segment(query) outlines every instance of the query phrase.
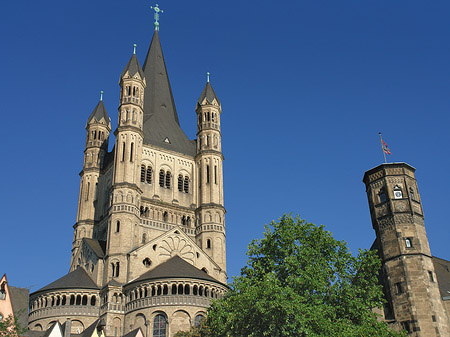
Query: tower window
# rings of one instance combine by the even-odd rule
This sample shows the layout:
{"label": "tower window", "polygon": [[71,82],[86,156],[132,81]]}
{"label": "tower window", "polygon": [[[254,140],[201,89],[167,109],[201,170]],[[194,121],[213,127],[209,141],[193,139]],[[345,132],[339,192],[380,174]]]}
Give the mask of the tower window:
{"label": "tower window", "polygon": [[185,193],[189,193],[189,178],[186,176],[184,179],[184,191]]}
{"label": "tower window", "polygon": [[215,165],[214,168],[214,181],[216,185],[217,183],[217,165]]}
{"label": "tower window", "polygon": [[403,321],[405,322],[401,322],[402,328],[408,332],[406,333],[410,333],[412,332],[411,328],[410,323],[409,321]]}
{"label": "tower window", "polygon": [[413,248],[412,241],[412,239],[410,238],[405,238],[405,244],[406,248]]}
{"label": "tower window", "polygon": [[164,184],[165,174],[164,170],[160,170],[159,177],[159,183],[160,187],[164,187]]}
{"label": "tower window", "polygon": [[168,214],[166,210],[163,214],[163,221],[166,222],[168,221]]}
{"label": "tower window", "polygon": [[141,182],[145,182],[145,180],[146,170],[145,165],[141,165]]}
{"label": "tower window", "polygon": [[122,161],[126,160],[125,159],[125,151],[126,147],[125,142],[123,142],[122,153]]}
{"label": "tower window", "polygon": [[178,191],[182,192],[183,190],[183,177],[184,176],[180,175],[178,177]]}
{"label": "tower window", "polygon": [[395,285],[396,291],[398,295],[403,293],[403,288],[401,282],[397,282]]}
{"label": "tower window", "polygon": [[130,150],[130,162],[133,162],[133,153],[134,143],[131,143]]}
{"label": "tower window", "polygon": [[410,197],[412,200],[416,200],[414,190],[411,186],[409,190],[410,196]]}
{"label": "tower window", "polygon": [[120,223],[119,219],[116,223],[116,232],[117,234],[120,230]]}
{"label": "tower window", "polygon": [[208,164],[206,167],[206,183],[209,183],[210,181],[210,168]]}
{"label": "tower window", "polygon": [[165,186],[166,188],[170,188],[171,186],[171,175],[170,171],[167,171],[166,173],[165,182]]}
{"label": "tower window", "polygon": [[430,281],[434,283],[435,282],[434,278],[433,273],[432,271],[428,271]]}
{"label": "tower window", "polygon": [[145,233],[142,235],[142,244],[145,244],[147,239],[147,237]]}
{"label": "tower window", "polygon": [[147,183],[150,184],[152,183],[152,169],[149,165],[149,167],[147,167],[146,180]]}
{"label": "tower window", "polygon": [[114,263],[111,264],[112,272],[112,277],[117,277],[119,276],[120,268],[120,263],[118,262]]}
{"label": "tower window", "polygon": [[85,199],[87,201],[89,198],[90,186],[90,182],[88,182],[87,185],[87,187]]}
{"label": "tower window", "polygon": [[205,248],[210,249],[211,249],[211,240],[209,239],[207,239],[207,247]]}
{"label": "tower window", "polygon": [[381,188],[378,194],[379,198],[379,199],[381,203],[386,202],[386,196],[384,187],[382,188]]}

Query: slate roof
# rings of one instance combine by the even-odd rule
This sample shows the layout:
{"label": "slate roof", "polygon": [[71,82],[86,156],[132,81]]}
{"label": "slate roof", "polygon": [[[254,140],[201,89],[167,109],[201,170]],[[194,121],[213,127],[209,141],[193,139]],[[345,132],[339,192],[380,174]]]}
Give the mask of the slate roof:
{"label": "slate roof", "polygon": [[103,258],[105,256],[106,248],[106,241],[101,241],[93,239],[87,238],[85,238],[83,239],[99,258]]}
{"label": "slate roof", "polygon": [[64,276],[44,287],[36,291],[35,293],[48,290],[61,289],[100,289],[89,276],[84,269],[80,267],[74,271]]}
{"label": "slate roof", "polygon": [[178,278],[189,278],[198,279],[215,282],[220,282],[192,265],[177,255],[157,266],[153,269],[145,273],[131,283],[150,280],[155,279]]}
{"label": "slate roof", "polygon": [[10,296],[14,314],[15,314],[18,319],[20,326],[26,328],[28,325],[28,315],[29,293],[29,289],[25,288],[21,288],[9,286]]}
{"label": "slate roof", "polygon": [[122,337],[135,337],[138,333],[140,329],[141,328],[136,328],[125,335]]}
{"label": "slate roof", "polygon": [[450,261],[435,257],[432,258],[439,287],[441,296],[445,300],[450,300]]}
{"label": "slate roof", "polygon": [[200,106],[205,98],[207,99],[208,103],[212,103],[215,98],[220,106],[220,101],[214,91],[210,82],[207,82],[203,91],[198,100],[198,104],[200,104]]}
{"label": "slate roof", "polygon": [[98,122],[103,118],[104,118],[107,124],[110,122],[110,119],[102,100],[101,99],[89,117],[87,121],[88,124],[93,118]]}
{"label": "slate roof", "polygon": [[155,30],[143,67],[146,83],[144,102],[144,143],[156,146],[191,156],[195,156],[196,152],[195,143],[190,141],[181,129],[176,109],[160,42],[158,31]]}
{"label": "slate roof", "polygon": [[128,63],[122,72],[120,78],[122,78],[126,73],[128,71],[130,76],[133,77],[138,72],[142,80],[143,78],[144,80],[144,73],[135,54],[133,54]]}

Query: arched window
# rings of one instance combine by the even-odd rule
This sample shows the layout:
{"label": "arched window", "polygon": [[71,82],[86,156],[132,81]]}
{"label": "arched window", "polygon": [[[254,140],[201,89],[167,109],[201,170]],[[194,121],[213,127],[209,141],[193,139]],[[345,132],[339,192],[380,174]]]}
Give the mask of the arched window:
{"label": "arched window", "polygon": [[190,293],[190,287],[187,283],[184,288],[184,293],[185,295],[189,295]]}
{"label": "arched window", "polygon": [[179,295],[183,295],[184,291],[183,286],[184,285],[180,284],[178,286],[178,293]]}
{"label": "arched window", "polygon": [[198,295],[198,286],[196,285],[194,285],[193,290],[193,295]]}
{"label": "arched window", "polygon": [[189,193],[189,178],[186,176],[184,179],[184,191],[185,193]]}
{"label": "arched window", "polygon": [[76,300],[76,305],[81,305],[81,295],[77,295]]}
{"label": "arched window", "polygon": [[91,300],[90,302],[91,306],[95,306],[96,304],[96,298],[97,297],[93,296],[92,295]]}
{"label": "arched window", "polygon": [[183,214],[181,221],[182,225],[186,225],[186,218]]}
{"label": "arched window", "polygon": [[194,322],[194,326],[198,328],[200,326],[201,322],[204,318],[205,317],[201,314],[198,314],[195,318]]}
{"label": "arched window", "polygon": [[217,184],[217,165],[215,165],[214,168],[214,183]]}
{"label": "arched window", "polygon": [[130,162],[133,162],[133,155],[134,143],[131,143],[130,150]]}
{"label": "arched window", "polygon": [[410,197],[412,200],[416,200],[414,190],[411,186],[409,189]]}
{"label": "arched window", "polygon": [[120,223],[119,219],[116,223],[116,232],[117,234],[120,230]]}
{"label": "arched window", "polygon": [[405,238],[405,244],[406,248],[411,248],[413,247],[412,243],[412,239],[410,238]]}
{"label": "arched window", "polygon": [[149,167],[147,167],[146,180],[147,183],[150,184],[152,183],[152,169],[149,165]]}
{"label": "arched window", "polygon": [[75,297],[76,296],[72,295],[70,297],[70,305],[74,305],[75,303]]}
{"label": "arched window", "polygon": [[160,170],[159,177],[159,183],[160,187],[164,187],[164,184],[165,174],[164,170]]}
{"label": "arched window", "polygon": [[205,248],[210,249],[211,247],[211,240],[209,239],[207,239],[207,247]]}
{"label": "arched window", "polygon": [[163,221],[166,222],[168,221],[168,214],[166,210],[163,214]]}
{"label": "arched window", "polygon": [[386,201],[386,196],[384,187],[382,188],[381,188],[378,194],[379,195],[379,199],[381,203]]}
{"label": "arched window", "polygon": [[125,161],[125,152],[126,146],[125,142],[123,142],[122,151],[122,161]]}
{"label": "arched window", "polygon": [[167,324],[165,316],[161,314],[159,314],[154,318],[153,327],[153,337],[166,337],[166,326]]}
{"label": "arched window", "polygon": [[167,171],[166,173],[165,182],[165,186],[166,188],[170,188],[171,186],[171,175],[170,171]]}
{"label": "arched window", "polygon": [[189,226],[191,225],[191,218],[188,216],[186,220],[186,225]]}
{"label": "arched window", "polygon": [[117,277],[119,276],[120,268],[120,263],[118,262],[114,263],[111,264],[112,270],[112,277]]}
{"label": "arched window", "polygon": [[172,287],[172,292],[171,293],[172,295],[176,295],[177,293],[177,288],[176,284],[173,284]]}
{"label": "arched window", "polygon": [[182,192],[183,190],[183,177],[184,176],[180,175],[178,177],[178,191]]}
{"label": "arched window", "polygon": [[147,237],[145,233],[142,235],[142,244],[145,244],[147,239]]}
{"label": "arched window", "polygon": [[210,167],[208,164],[206,167],[206,183],[209,183],[210,181]]}
{"label": "arched window", "polygon": [[145,182],[145,177],[146,179],[145,173],[146,175],[146,169],[145,165],[141,165],[141,182]]}
{"label": "arched window", "polygon": [[61,305],[66,305],[66,297],[67,296],[63,295],[61,301]]}
{"label": "arched window", "polygon": [[168,295],[168,287],[169,286],[165,285],[163,287],[163,295]]}
{"label": "arched window", "polygon": [[82,299],[82,305],[87,305],[88,301],[87,295],[84,295]]}

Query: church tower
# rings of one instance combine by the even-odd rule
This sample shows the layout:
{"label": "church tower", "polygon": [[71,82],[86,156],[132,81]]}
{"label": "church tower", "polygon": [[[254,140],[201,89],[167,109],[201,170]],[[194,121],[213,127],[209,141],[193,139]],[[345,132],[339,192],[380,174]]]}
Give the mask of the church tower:
{"label": "church tower", "polygon": [[108,151],[109,134],[111,130],[111,122],[103,102],[103,92],[101,92],[101,97],[99,102],[89,117],[86,124],[86,129],[87,133],[83,164],[83,168],[80,174],[81,178],[78,205],[77,221],[74,227],[74,236],[72,250],[72,262],[78,248],[83,238],[92,238],[94,234],[94,226],[96,218],[95,208],[98,197],[98,182],[103,165],[105,156]]}
{"label": "church tower", "polygon": [[[58,319],[62,324],[69,316],[72,321],[72,333],[81,332],[99,319],[104,320],[107,336],[122,336],[140,327],[146,336],[174,336],[179,330],[188,330],[203,319],[212,300],[223,296],[227,290],[225,235],[225,212],[223,194],[223,158],[221,146],[221,104],[208,80],[200,97],[196,103],[197,125],[197,139],[189,139],[181,128],[159,36],[159,13],[163,11],[155,5],[155,30],[143,66],[139,63],[135,49],[119,78],[120,89],[117,127],[114,132],[114,148],[108,153],[108,141],[111,130],[111,123],[102,99],[87,121],[87,138],[80,187],[77,220],[75,226],[70,273],[30,295],[29,326],[31,330],[44,330]],[[185,113],[194,117],[193,111]]]}
{"label": "church tower", "polygon": [[376,240],[374,247],[378,249],[382,262],[381,278],[384,286],[385,294],[388,303],[385,309],[385,320],[409,332],[408,336],[450,336],[448,320],[440,294],[433,262],[424,224],[424,218],[422,205],[415,176],[415,169],[406,163],[390,163],[380,165],[366,172],[363,179],[366,187],[373,227],[376,233]]}
{"label": "church tower", "polygon": [[221,128],[220,119],[222,111],[220,102],[213,89],[209,80],[209,73],[208,73],[205,87],[197,103],[196,111],[197,115],[197,153],[195,158],[198,169],[198,208],[196,214],[197,221],[196,232],[197,243],[213,260],[217,262],[222,269],[226,270],[225,259],[225,228],[224,223],[225,211],[223,199],[223,175],[222,164],[224,159],[221,148]]}

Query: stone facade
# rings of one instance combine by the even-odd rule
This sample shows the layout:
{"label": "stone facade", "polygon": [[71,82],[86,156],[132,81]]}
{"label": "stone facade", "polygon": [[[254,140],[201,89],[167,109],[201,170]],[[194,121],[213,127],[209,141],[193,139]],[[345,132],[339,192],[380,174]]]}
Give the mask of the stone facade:
{"label": "stone facade", "polygon": [[415,169],[407,164],[403,163],[391,163],[378,166],[366,172],[363,180],[365,184],[368,198],[373,227],[376,233],[374,248],[378,249],[382,262],[381,279],[384,289],[387,302],[384,312],[384,319],[397,328],[407,330],[410,336],[450,336],[448,309],[448,300],[440,292],[438,281],[424,225],[424,218],[422,205],[415,176]]}
{"label": "stone facade", "polygon": [[86,128],[87,132],[80,186],[77,217],[74,232],[70,270],[69,274],[32,294],[30,298],[29,328],[33,330],[46,330],[58,320],[61,324],[69,317],[72,321],[72,333],[80,332],[100,318],[106,322],[106,336],[120,336],[140,327],[146,336],[171,336],[179,330],[187,330],[204,316],[212,298],[220,298],[226,291],[225,211],[223,197],[223,177],[221,143],[221,104],[208,80],[195,109],[198,129],[197,139],[190,141],[180,128],[159,40],[159,34],[156,29],[142,69],[134,53],[120,77],[120,94],[118,120],[113,151],[107,152],[112,128],[110,119],[102,100],[98,104],[87,121]]}

